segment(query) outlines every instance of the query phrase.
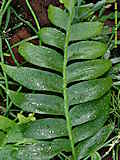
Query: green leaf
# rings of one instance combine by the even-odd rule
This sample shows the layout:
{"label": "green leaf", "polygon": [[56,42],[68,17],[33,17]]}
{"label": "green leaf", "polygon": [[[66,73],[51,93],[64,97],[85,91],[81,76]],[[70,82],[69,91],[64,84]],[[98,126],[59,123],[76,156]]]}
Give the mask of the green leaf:
{"label": "green leaf", "polygon": [[53,25],[54,23],[54,25],[64,29],[65,31],[67,26],[68,20],[68,14],[64,11],[61,9],[57,7],[55,7],[51,5],[50,5],[48,9],[48,17],[50,20]]}
{"label": "green leaf", "polygon": [[40,70],[26,67],[15,67],[7,65],[3,65],[2,63],[2,67],[5,72],[12,78],[16,81],[20,83],[22,85],[29,89],[36,90],[42,90],[49,91],[62,92],[62,77],[57,75],[57,74],[52,73],[45,71]]}
{"label": "green leaf", "polygon": [[62,0],[64,4],[64,5],[69,11],[71,14],[73,7],[74,9],[74,6],[76,2],[76,0]]}
{"label": "green leaf", "polygon": [[100,35],[102,31],[103,25],[102,23],[98,22],[83,22],[81,23],[73,24],[71,28],[71,37],[70,39],[71,41],[84,40]]}
{"label": "green leaf", "polygon": [[106,111],[104,110],[102,110],[106,112],[104,114],[104,112],[100,114],[98,118],[93,121],[91,121],[87,123],[86,123],[74,128],[73,130],[73,134],[74,142],[76,143],[84,140],[92,136],[102,128],[106,121],[108,117],[109,109],[106,109]]}
{"label": "green leaf", "polygon": [[78,160],[82,159],[84,157],[89,155],[93,153],[99,149],[101,148],[105,141],[108,137],[112,131],[114,127],[112,126],[114,125],[109,125],[104,127],[92,137],[81,142],[76,146],[76,155]]}
{"label": "green leaf", "polygon": [[98,106],[97,106],[99,111],[98,112],[95,116],[94,114],[95,117],[94,120],[92,120],[86,123],[82,123],[81,125],[77,126],[73,129],[73,134],[74,142],[83,141],[83,140],[88,138],[92,136],[102,128],[106,121],[109,115],[110,109],[109,103],[110,101],[110,96],[108,95],[102,98],[105,100],[102,101],[101,99],[101,103],[99,100],[99,104],[101,104],[101,107],[100,105]]}
{"label": "green leaf", "polygon": [[0,148],[2,146],[5,138],[6,138],[6,134],[2,131],[0,131]]}
{"label": "green leaf", "polygon": [[[100,40],[95,36],[100,36],[103,28],[103,24],[99,22],[88,22],[74,23],[74,13],[75,9],[74,5],[77,0],[63,0],[64,4],[66,8],[65,12],[58,8],[51,6],[49,8],[48,15],[54,25],[54,26],[50,27],[41,28],[38,34],[43,46],[37,46],[27,43],[22,44],[19,48],[20,53],[27,62],[31,63],[29,67],[18,67],[1,64],[3,70],[10,78],[27,88],[23,88],[24,93],[7,90],[5,90],[13,103],[24,111],[30,112],[34,112],[30,118],[30,116],[26,117],[22,114],[18,114],[18,124],[8,127],[5,132],[6,136],[6,140],[4,139],[3,144],[12,144],[7,152],[5,147],[0,148],[0,154],[2,154],[2,160],[47,160],[52,158],[64,150],[64,153],[69,152],[68,154],[72,155],[74,160],[78,160],[87,156],[89,157],[99,149],[104,143],[106,139],[112,131],[113,126],[111,125],[103,127],[109,115],[110,109],[110,97],[109,95],[112,84],[112,80],[107,73],[111,66],[111,62],[107,60],[104,60],[104,55],[107,49],[106,45],[100,42],[90,41],[92,39]],[[5,155],[5,149],[8,154]],[[57,28],[52,28],[57,25]],[[9,86],[13,88],[15,86]]]}
{"label": "green leaf", "polygon": [[69,46],[68,51],[68,61],[78,59],[95,59],[99,57],[104,55],[107,49],[106,45],[103,43],[95,41],[80,41],[82,42],[78,42],[73,44]]}
{"label": "green leaf", "polygon": [[18,160],[16,158],[16,154],[17,148],[16,148],[11,145],[7,145],[2,148],[0,148],[0,160]]}
{"label": "green leaf", "polygon": [[109,106],[110,98],[110,94],[108,94],[99,99],[92,101],[84,103],[79,104],[74,106],[70,111],[71,120],[72,122],[72,126],[75,126],[86,123],[87,122],[92,121],[99,117],[99,114],[100,116],[102,112],[103,114],[103,110],[105,112],[109,112]]}
{"label": "green leaf", "polygon": [[63,61],[63,57],[59,52],[58,54],[55,50],[45,47],[33,45],[32,43],[26,42],[22,44],[21,44],[19,48],[19,53],[23,56],[25,60],[33,64],[38,66],[47,68],[52,69],[57,71],[62,72]]}
{"label": "green leaf", "polygon": [[93,79],[97,78],[101,76],[105,73],[111,68],[112,64],[109,60],[93,60],[89,61],[81,62],[74,63],[68,66],[67,75],[68,75],[67,78],[68,83],[71,82],[82,80],[86,80]]}
{"label": "green leaf", "polygon": [[64,33],[54,28],[49,27],[45,27],[44,29],[43,27],[39,33],[41,39],[44,43],[49,45],[52,46],[59,48],[63,50],[64,49],[64,45],[65,35]]}
{"label": "green leaf", "polygon": [[75,9],[75,14],[74,21],[80,22],[79,21],[81,20],[90,18],[91,15],[94,14],[93,8],[94,4],[93,3],[89,3],[89,4],[82,5],[80,6],[76,6]]}
{"label": "green leaf", "polygon": [[93,100],[97,99],[101,97],[111,88],[112,84],[112,80],[109,76],[108,78],[104,78],[93,80],[91,80],[79,83],[72,86],[68,88],[68,94],[69,104],[71,105],[75,104],[82,103]]}
{"label": "green leaf", "polygon": [[33,122],[28,123],[24,125],[23,126],[24,134],[25,138],[32,138],[42,140],[54,138],[60,137],[67,136],[68,132],[67,134],[66,123],[64,119],[52,118],[46,118],[48,119],[43,119],[37,120]]}
{"label": "green leaf", "polygon": [[102,160],[102,159],[99,153],[97,152],[96,152],[92,154],[91,159],[92,160]]}
{"label": "green leaf", "polygon": [[17,124],[17,125],[11,128],[8,132],[4,141],[4,144],[16,144],[16,147],[18,145],[22,145],[26,144],[35,143],[38,141],[32,138],[25,138],[23,132],[23,131],[20,125]]}
{"label": "green leaf", "polygon": [[8,91],[8,94],[14,104],[23,110],[28,112],[32,112],[42,114],[47,114],[60,115],[64,115],[63,98],[56,96],[52,95],[38,94],[31,94],[16,92],[12,91]]}
{"label": "green leaf", "polygon": [[18,126],[20,125],[16,125],[10,129],[9,130],[7,133],[7,135],[4,142],[5,144],[10,143],[17,143],[24,140],[24,136],[22,132],[20,127]]}
{"label": "green leaf", "polygon": [[63,0],[59,0],[60,3],[64,3]]}
{"label": "green leaf", "polygon": [[24,146],[19,147],[17,157],[18,159],[31,160],[48,160],[52,158],[59,153],[63,151],[67,151],[67,152],[71,150],[70,145],[69,140],[62,138],[64,139],[58,139],[51,141],[41,141],[37,143],[33,144],[29,144]]}
{"label": "green leaf", "polygon": [[11,120],[6,117],[2,116],[0,116],[0,130],[2,130],[6,132],[6,131],[15,125],[17,124],[15,122]]}
{"label": "green leaf", "polygon": [[34,117],[34,113],[31,113],[27,116],[25,116],[21,113],[23,112],[21,112],[17,114],[18,122],[19,120],[18,124],[29,123],[27,122],[35,121],[37,119]]}

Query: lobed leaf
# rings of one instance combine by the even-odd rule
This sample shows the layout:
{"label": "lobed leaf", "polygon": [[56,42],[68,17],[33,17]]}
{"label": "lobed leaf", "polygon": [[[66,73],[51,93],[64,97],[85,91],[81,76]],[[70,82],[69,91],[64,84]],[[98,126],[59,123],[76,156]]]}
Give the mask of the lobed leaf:
{"label": "lobed leaf", "polygon": [[[90,41],[86,39],[91,39],[101,34],[103,26],[103,24],[99,22],[83,22],[74,24],[74,6],[77,0],[63,0],[64,5],[67,9],[68,13],[56,7],[50,6],[48,10],[49,18],[53,24],[63,30],[59,30],[51,27],[47,27],[43,28],[39,31],[38,35],[41,40],[43,45],[45,44],[47,47],[33,45],[27,42],[23,44],[19,47],[19,51],[26,61],[30,62],[32,64],[39,66],[39,69],[25,67],[17,67],[1,64],[3,71],[12,79],[25,87],[34,91],[33,93],[24,93],[8,90],[6,91],[14,104],[25,111],[42,114],[46,114],[34,121],[29,120],[29,122],[22,120],[17,124],[14,125],[9,123],[8,119],[4,119],[1,128],[6,134],[6,139],[1,142],[7,146],[0,148],[0,156],[1,160],[18,160],[22,159],[27,160],[47,160],[52,158],[63,151],[68,152],[72,152],[74,157],[78,160],[91,155],[99,149],[113,129],[113,125],[103,127],[108,117],[110,109],[109,105],[110,101],[109,91],[112,85],[112,80],[110,77],[104,78],[98,78],[105,74],[111,67],[111,62],[107,60],[98,60],[97,58],[103,56],[107,49],[106,45],[100,42]],[[35,93],[35,91],[44,91],[46,92]],[[64,99],[59,97],[57,93],[64,97]],[[8,123],[4,128],[3,124],[6,122]],[[64,73],[61,77],[58,72]],[[64,56],[63,58],[62,53],[64,49]],[[72,43],[75,41],[80,41],[76,43]],[[81,59],[85,61],[78,62]],[[55,116],[57,115],[63,115],[61,116]],[[24,116],[20,116],[25,119]],[[0,135],[4,138],[4,135]],[[64,32],[65,29],[66,35]]]}

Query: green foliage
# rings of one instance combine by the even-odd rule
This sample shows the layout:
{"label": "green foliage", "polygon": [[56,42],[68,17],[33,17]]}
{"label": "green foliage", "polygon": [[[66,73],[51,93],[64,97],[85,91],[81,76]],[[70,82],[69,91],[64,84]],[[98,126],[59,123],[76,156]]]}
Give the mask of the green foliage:
{"label": "green foliage", "polygon": [[91,157],[92,160],[101,160],[102,159],[98,152],[95,152]]}
{"label": "green foliage", "polygon": [[[42,113],[42,118],[35,120],[33,116],[27,118],[20,114],[18,116],[20,123],[11,124],[11,122],[8,118],[7,121],[9,129],[5,130],[3,145],[0,150],[0,160],[8,159],[13,160],[48,160],[59,154],[61,152],[72,152],[70,159],[79,160],[85,157],[93,155],[99,157],[96,152],[104,143],[112,131],[114,127],[112,124],[106,125],[105,124],[109,116],[110,108],[110,89],[112,85],[112,80],[108,73],[111,68],[111,61],[102,59],[107,47],[102,42],[89,40],[100,35],[102,31],[103,24],[99,22],[88,22],[72,23],[74,18],[75,1],[73,0],[68,1],[64,0],[64,4],[69,13],[67,13],[62,10],[52,6],[49,6],[48,13],[49,18],[56,28],[48,27],[42,28],[38,33],[41,40],[44,45],[42,46],[36,46],[30,43],[21,44],[19,48],[19,52],[27,62],[31,63],[31,67],[18,67],[1,64],[3,71],[11,78],[27,89],[29,93],[18,92],[7,89],[7,93],[13,103],[24,111],[37,113],[40,117]],[[4,131],[4,127],[0,129]],[[5,123],[6,118],[3,118]]]}

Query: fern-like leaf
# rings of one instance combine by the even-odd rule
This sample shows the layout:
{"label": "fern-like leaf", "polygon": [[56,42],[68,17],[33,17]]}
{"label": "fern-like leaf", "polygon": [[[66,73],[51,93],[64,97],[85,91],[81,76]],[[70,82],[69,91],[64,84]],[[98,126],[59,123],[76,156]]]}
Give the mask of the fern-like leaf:
{"label": "fern-like leaf", "polygon": [[[74,16],[74,0],[69,0],[71,1],[64,0],[64,5],[68,10],[68,14],[59,8],[49,6],[48,13],[49,18],[55,27],[43,27],[39,33],[43,46],[36,46],[27,42],[20,45],[19,52],[24,58],[27,61],[33,65],[31,68],[27,67],[15,67],[7,65],[1,65],[5,73],[15,81],[27,88],[34,91],[33,93],[27,93],[17,92],[10,90],[7,92],[13,103],[24,111],[29,112],[33,112],[43,116],[42,117],[44,118],[24,124],[16,124],[16,131],[12,127],[7,136],[6,147],[9,149],[8,143],[13,143],[18,144],[24,139],[24,145],[17,145],[17,151],[12,147],[9,153],[12,156],[16,156],[16,159],[33,160],[48,160],[63,151],[68,152],[72,152],[71,159],[78,160],[88,156],[99,149],[112,131],[113,125],[103,126],[108,118],[110,109],[109,105],[110,103],[110,89],[112,85],[112,80],[107,73],[111,67],[111,62],[102,58],[106,51],[106,45],[101,42],[90,40],[94,37],[100,35],[102,31],[103,24],[99,22],[83,22],[75,24],[72,24]],[[4,148],[0,151],[0,155],[4,153]],[[19,138],[14,137],[15,133],[17,134]],[[34,144],[29,140],[34,140]],[[15,150],[14,155],[11,154]]]}

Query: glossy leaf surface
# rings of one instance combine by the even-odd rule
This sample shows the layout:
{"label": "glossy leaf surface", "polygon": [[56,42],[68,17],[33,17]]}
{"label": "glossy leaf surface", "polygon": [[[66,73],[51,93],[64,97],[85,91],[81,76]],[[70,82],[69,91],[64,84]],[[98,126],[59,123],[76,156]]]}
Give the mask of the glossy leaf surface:
{"label": "glossy leaf surface", "polygon": [[103,43],[95,41],[79,41],[81,42],[74,43],[70,45],[68,49],[69,49],[68,56],[68,60],[83,59],[95,59],[99,57],[104,55],[107,49],[106,45]]}
{"label": "glossy leaf surface", "polygon": [[77,157],[78,160],[79,160],[86,156],[90,155],[91,154],[96,151],[96,147],[98,149],[102,146],[104,141],[107,139],[111,132],[112,129],[113,131],[113,125],[110,125],[102,128],[92,137],[91,138],[84,141],[83,141],[76,146],[76,151],[78,159]]}
{"label": "glossy leaf surface", "polygon": [[[5,143],[6,145],[10,143],[12,148],[9,153],[9,157],[13,156],[12,152],[14,151],[14,157],[19,160],[47,160],[51,159],[62,151],[67,152],[71,152],[71,157],[73,156],[72,160],[78,160],[91,155],[99,149],[113,130],[113,125],[104,126],[109,116],[110,108],[110,89],[112,86],[112,80],[108,73],[111,67],[111,62],[108,60],[104,60],[104,55],[107,49],[106,44],[98,41],[92,40],[95,37],[101,35],[103,24],[99,22],[82,22],[74,24],[73,20],[74,18],[74,9],[75,0],[63,0],[64,5],[66,8],[65,12],[58,8],[49,5],[48,14],[49,18],[53,24],[53,27],[47,27],[41,28],[38,34],[42,42],[42,46],[36,46],[28,42],[21,45],[20,44],[19,51],[26,61],[30,63],[30,67],[18,67],[1,64],[4,72],[11,78],[19,84],[23,86],[23,89],[19,92],[8,90],[7,92],[13,104],[25,111],[35,113],[36,120],[29,119],[29,121],[23,121],[18,118],[20,121],[17,125],[13,126],[14,130],[11,129],[6,133],[8,138]],[[0,154],[4,153],[4,148],[1,148]],[[16,146],[16,151],[12,146]],[[29,89],[26,94],[26,88]],[[24,115],[21,116],[25,119]]]}
{"label": "glossy leaf surface", "polygon": [[40,94],[28,94],[17,92],[19,93],[12,91],[10,91],[8,92],[10,97],[14,104],[23,110],[28,112],[32,112],[42,114],[47,114],[60,115],[64,115],[63,100],[63,98],[56,96],[52,95]]}
{"label": "glossy leaf surface", "polygon": [[25,67],[15,67],[6,65],[2,65],[4,71],[12,78],[16,81],[20,83],[22,85],[29,89],[36,90],[44,90],[51,91],[62,92],[62,77],[57,75],[53,73],[48,72],[36,69]]}
{"label": "glossy leaf surface", "polygon": [[101,33],[103,26],[104,25],[98,22],[82,22],[84,23],[80,23],[72,25],[71,30],[71,35],[70,39],[71,41],[84,40],[97,36]]}
{"label": "glossy leaf surface", "polygon": [[110,69],[112,65],[110,61],[108,60],[93,60],[89,61],[81,62],[71,64],[69,67],[68,65],[67,76],[68,74],[67,78],[68,83],[71,82],[85,80],[93,79],[97,78],[101,76]]}
{"label": "glossy leaf surface", "polygon": [[45,119],[37,120],[33,122],[26,124],[25,124],[24,128],[25,126],[24,136],[28,138],[31,138],[42,139],[40,140],[45,139],[49,139],[58,137],[62,137],[67,135],[67,131],[65,123],[65,120],[61,119],[52,119],[48,118],[50,119]]}
{"label": "glossy leaf surface", "polygon": [[68,92],[69,104],[71,105],[75,104],[82,103],[89,101],[91,101],[97,99],[101,97],[111,88],[112,84],[112,79],[110,78],[100,78],[102,79],[91,80],[79,83],[76,84],[68,88]]}
{"label": "glossy leaf surface", "polygon": [[55,7],[51,5],[50,5],[48,9],[48,17],[53,24],[57,26],[66,30],[67,25],[68,21],[68,14],[66,13],[64,13],[66,12],[61,9],[57,7]]}
{"label": "glossy leaf surface", "polygon": [[33,64],[38,66],[47,68],[52,69],[57,71],[62,72],[63,60],[63,56],[56,52],[55,50],[45,47],[33,45],[32,43],[26,43],[28,42],[24,43],[19,47],[19,53],[23,56],[25,60]]}
{"label": "glossy leaf surface", "polygon": [[39,34],[40,34],[41,39],[44,43],[58,48],[63,49],[64,49],[64,43],[65,37],[64,33],[63,33],[60,31],[54,28],[53,28],[47,27],[49,28],[42,28]]}

